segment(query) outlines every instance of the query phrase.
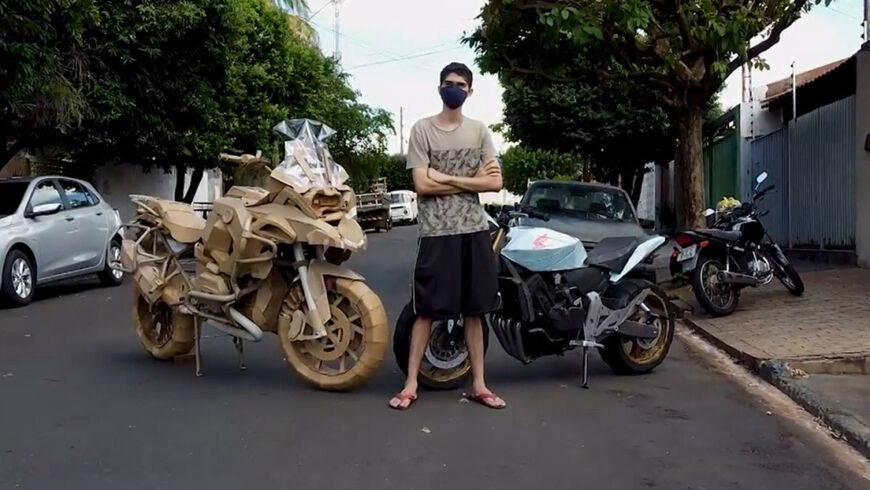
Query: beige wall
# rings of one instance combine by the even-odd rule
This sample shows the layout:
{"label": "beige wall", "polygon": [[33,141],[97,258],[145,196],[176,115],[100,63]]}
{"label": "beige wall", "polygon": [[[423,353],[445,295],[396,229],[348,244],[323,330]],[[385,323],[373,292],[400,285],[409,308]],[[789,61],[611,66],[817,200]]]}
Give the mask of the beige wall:
{"label": "beige wall", "polygon": [[870,268],[870,151],[865,150],[865,143],[870,131],[870,42],[857,54],[856,112],[856,156],[855,160],[856,168],[855,176],[856,216],[856,251],[858,263],[861,267]]}

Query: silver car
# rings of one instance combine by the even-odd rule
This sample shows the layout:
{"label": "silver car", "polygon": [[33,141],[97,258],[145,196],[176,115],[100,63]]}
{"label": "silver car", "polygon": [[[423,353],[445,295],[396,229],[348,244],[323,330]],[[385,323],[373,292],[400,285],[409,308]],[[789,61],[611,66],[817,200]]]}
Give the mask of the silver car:
{"label": "silver car", "polygon": [[121,284],[124,274],[109,265],[120,257],[121,238],[119,234],[120,218],[117,211],[104,201],[89,183],[70,178],[46,176],[46,177],[0,179],[0,297],[13,305],[26,305],[32,300],[35,287],[48,282],[89,274],[97,273],[102,283],[111,286]]}

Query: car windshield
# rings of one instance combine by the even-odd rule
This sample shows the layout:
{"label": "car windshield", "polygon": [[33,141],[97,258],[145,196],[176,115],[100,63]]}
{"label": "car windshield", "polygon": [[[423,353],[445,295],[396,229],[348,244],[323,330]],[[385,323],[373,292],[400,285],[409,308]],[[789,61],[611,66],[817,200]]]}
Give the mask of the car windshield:
{"label": "car windshield", "polygon": [[394,194],[390,194],[388,195],[388,199],[391,204],[400,204],[408,202],[407,198],[404,194],[396,193]]}
{"label": "car windshield", "polygon": [[8,216],[16,212],[22,200],[29,185],[29,182],[0,182],[0,217]]}
{"label": "car windshield", "polygon": [[570,214],[576,214],[590,219],[609,220],[635,223],[636,219],[630,204],[622,192],[605,188],[580,185],[571,185],[559,184],[553,185],[542,184],[533,186],[526,198],[526,205],[545,211],[560,211]]}

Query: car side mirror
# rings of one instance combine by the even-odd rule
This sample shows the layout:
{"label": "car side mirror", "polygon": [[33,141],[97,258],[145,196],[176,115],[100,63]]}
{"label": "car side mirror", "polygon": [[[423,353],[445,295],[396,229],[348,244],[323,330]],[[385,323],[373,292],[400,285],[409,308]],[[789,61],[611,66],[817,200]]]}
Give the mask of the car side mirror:
{"label": "car side mirror", "polygon": [[31,218],[50,215],[58,213],[62,209],[63,205],[56,203],[47,203],[34,206],[30,213],[25,214],[27,218]]}
{"label": "car side mirror", "polygon": [[639,223],[642,228],[645,229],[653,229],[655,226],[655,222],[654,220],[644,219],[639,219]]}

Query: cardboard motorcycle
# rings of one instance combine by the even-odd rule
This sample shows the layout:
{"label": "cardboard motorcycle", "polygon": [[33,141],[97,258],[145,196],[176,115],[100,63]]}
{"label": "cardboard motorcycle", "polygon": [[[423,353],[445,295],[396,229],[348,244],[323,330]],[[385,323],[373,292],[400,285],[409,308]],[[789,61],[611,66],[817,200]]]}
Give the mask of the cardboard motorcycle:
{"label": "cardboard motorcycle", "polygon": [[[202,374],[200,341],[206,325],[231,337],[238,353],[240,367],[244,369],[244,342],[261,342],[266,331],[277,334],[286,359],[294,371],[312,385],[325,390],[350,390],[367,380],[383,360],[388,334],[386,314],[379,297],[368,287],[362,276],[341,265],[353,252],[365,249],[366,237],[355,219],[355,195],[347,183],[347,172],[332,160],[325,142],[333,132],[328,126],[306,119],[283,121],[273,129],[284,141],[285,158],[271,172],[265,188],[236,186],[215,202],[206,220],[196,215],[189,205],[142,195],[130,195],[137,208],[136,220],[127,224],[119,268],[131,273],[135,283],[134,318],[139,340],[151,356],[165,361],[195,351],[197,376]],[[222,160],[247,165],[268,165],[258,151],[258,155],[221,155]]]}

